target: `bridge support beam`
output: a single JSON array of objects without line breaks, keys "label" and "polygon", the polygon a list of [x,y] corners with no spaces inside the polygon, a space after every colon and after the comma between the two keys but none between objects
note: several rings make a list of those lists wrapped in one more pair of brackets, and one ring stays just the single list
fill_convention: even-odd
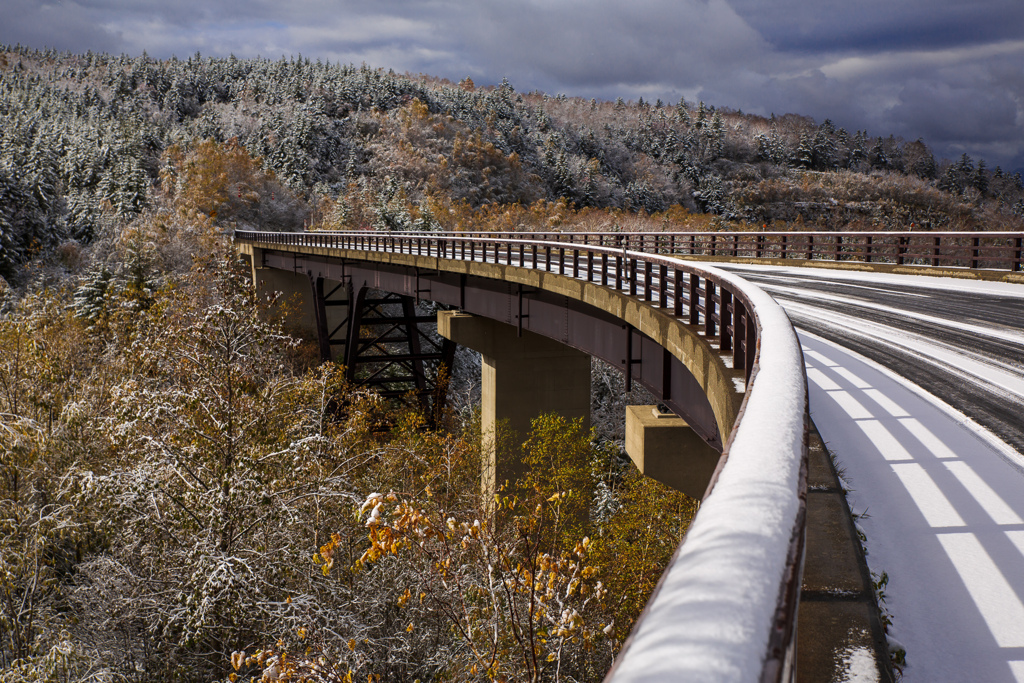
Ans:
[{"label": "bridge support beam", "polygon": [[642,474],[657,480],[696,499],[702,499],[721,456],[693,431],[684,420],[669,412],[662,412],[655,406],[634,405],[626,407],[625,450]]},{"label": "bridge support beam", "polygon": [[517,455],[500,454],[494,436],[499,422],[505,422],[516,444],[521,443],[530,429],[532,420],[543,413],[554,412],[572,419],[583,418],[585,427],[590,425],[590,356],[540,335],[525,330],[519,337],[516,327],[490,319],[453,311],[438,312],[438,332],[444,337],[481,353],[483,457],[482,488],[486,500],[493,500],[493,495],[504,482],[514,483],[524,472]]}]

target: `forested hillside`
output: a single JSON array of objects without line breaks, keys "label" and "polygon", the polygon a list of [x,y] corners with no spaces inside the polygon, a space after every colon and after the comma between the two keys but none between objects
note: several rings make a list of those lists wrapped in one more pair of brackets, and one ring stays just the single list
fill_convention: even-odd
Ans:
[{"label": "forested hillside", "polygon": [[[697,103],[602,102],[516,91],[510,83],[479,89],[468,79],[457,84],[370,68],[327,64],[305,58],[273,60],[207,59],[197,55],[187,60],[31,51],[20,47],[0,50],[0,275],[11,278],[18,264],[69,239],[84,243],[98,235],[105,220],[128,222],[152,208],[182,180],[164,173],[173,157],[206,140],[237,144],[290,190],[287,206],[273,189],[231,185],[234,212],[223,222],[277,229],[300,229],[304,225],[351,228],[487,228],[512,208],[503,228],[568,224],[574,227],[662,227],[714,229],[718,225],[842,228],[1020,229],[1024,205],[1021,178],[964,156],[953,162],[937,161],[923,142],[880,137],[791,114],[768,119]],[[636,222],[639,213],[659,219]]]},{"label": "forested hillside", "polygon": [[[696,510],[696,502],[637,475],[617,440],[625,394],[621,376],[594,365],[594,431],[550,415],[522,439],[497,438],[534,468],[495,501],[480,500],[480,422],[469,402],[455,400],[440,421],[346,383],[337,367],[317,365],[317,349],[287,328],[288,302],[257,297],[227,238],[231,229],[654,229],[804,228],[1022,229],[1022,179],[968,158],[937,162],[924,144],[848,131],[792,114],[768,119],[694,103],[600,102],[461,83],[298,59],[153,59],[0,48],[0,600],[0,681],[421,680],[601,680]],[[469,375],[452,371],[453,388],[464,393]]]}]

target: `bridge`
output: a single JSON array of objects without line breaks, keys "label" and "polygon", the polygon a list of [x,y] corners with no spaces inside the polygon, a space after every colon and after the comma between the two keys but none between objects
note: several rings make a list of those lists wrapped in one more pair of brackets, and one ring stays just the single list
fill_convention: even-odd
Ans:
[{"label": "bridge", "polygon": [[[808,418],[804,363],[797,337],[781,308],[761,290],[733,274],[693,259],[745,259],[758,263],[794,263],[899,272],[925,269],[960,276],[1015,279],[1021,270],[1020,233],[895,233],[533,234],[262,233],[236,232],[237,247],[252,258],[255,280],[270,289],[306,297],[302,323],[319,342],[322,359],[343,359],[349,372],[389,393],[417,392],[426,400],[440,400],[429,367],[451,358],[452,346],[421,333],[414,302],[424,299],[458,309],[439,314],[438,329],[446,339],[479,349],[484,357],[483,410],[486,428],[503,418],[522,430],[531,416],[520,409],[527,394],[536,412],[551,409],[585,417],[589,406],[589,355],[621,368],[628,383],[639,382],[674,413],[667,421],[631,410],[627,451],[645,473],[704,500],[701,509],[609,676],[609,680],[792,680],[796,672],[797,612],[807,538]],[[485,465],[485,489],[516,471],[517,463],[498,462],[494,453]],[[401,315],[384,314],[386,303],[401,304]],[[397,342],[407,345],[403,353],[384,352]]]}]

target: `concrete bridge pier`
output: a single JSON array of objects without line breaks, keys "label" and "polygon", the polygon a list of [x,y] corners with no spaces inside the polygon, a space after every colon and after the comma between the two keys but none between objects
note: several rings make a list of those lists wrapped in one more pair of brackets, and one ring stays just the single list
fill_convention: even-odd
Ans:
[{"label": "concrete bridge pier", "polygon": [[505,482],[514,483],[523,473],[523,467],[517,456],[500,455],[494,437],[498,421],[506,421],[515,443],[522,443],[529,431],[533,419],[549,411],[572,419],[583,418],[586,428],[590,426],[590,356],[543,336],[524,330],[520,337],[515,326],[457,311],[440,311],[438,315],[438,333],[452,341],[480,352],[482,356],[482,430],[484,434],[482,480],[484,499],[489,501]]}]

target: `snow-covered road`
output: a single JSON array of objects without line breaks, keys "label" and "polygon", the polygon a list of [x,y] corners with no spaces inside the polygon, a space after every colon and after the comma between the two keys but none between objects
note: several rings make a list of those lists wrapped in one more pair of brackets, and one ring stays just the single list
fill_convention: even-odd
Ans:
[{"label": "snow-covered road", "polygon": [[783,303],[799,330],[806,360],[812,417],[842,471],[850,493],[849,500],[867,540],[869,568],[889,576],[885,606],[893,617],[892,635],[906,647],[908,664],[903,677],[907,683],[950,681],[1024,682],[1024,455],[1024,286],[963,282],[926,278],[742,267],[741,274],[761,285]]}]

